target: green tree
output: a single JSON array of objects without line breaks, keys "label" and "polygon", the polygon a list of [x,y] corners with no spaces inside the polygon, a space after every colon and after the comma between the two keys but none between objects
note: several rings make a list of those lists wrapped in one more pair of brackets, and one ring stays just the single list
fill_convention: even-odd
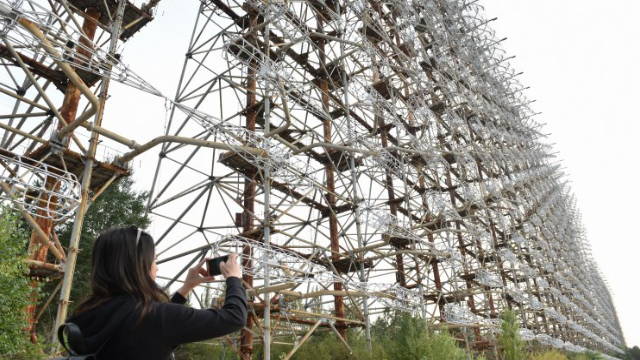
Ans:
[{"label": "green tree", "polygon": [[501,315],[502,322],[501,327],[501,333],[498,337],[498,344],[502,347],[504,358],[506,360],[523,360],[526,358],[525,347],[525,342],[521,339],[519,331],[519,325],[514,311],[508,310]]},{"label": "green tree", "polygon": [[627,360],[640,360],[640,348],[637,346],[632,347],[634,348],[628,348],[625,350],[624,359]]},{"label": "green tree", "polygon": [[530,359],[533,360],[568,360],[567,356],[561,352],[554,349],[555,350],[551,350],[541,353],[533,354]]},{"label": "green tree", "polygon": [[424,320],[414,317],[406,313],[394,313],[387,310],[383,316],[378,317],[371,328],[372,338],[383,346],[390,359],[407,360],[420,360],[423,355],[427,353],[427,344],[428,332]]},{"label": "green tree", "polygon": [[30,343],[28,334],[29,320],[25,310],[30,305],[33,298],[34,289],[30,284],[30,279],[27,277],[29,270],[26,260],[28,256],[26,250],[29,237],[25,231],[19,227],[19,216],[7,207],[3,207],[0,211],[0,337],[0,357],[13,359],[26,358],[38,358],[39,348]]},{"label": "green tree", "polygon": [[[85,215],[79,243],[80,251],[78,256],[70,298],[74,304],[89,294],[90,286],[91,252],[97,236],[103,231],[111,227],[134,225],[145,228],[150,224],[150,220],[145,215],[145,208],[148,192],[137,193],[132,189],[133,181],[130,177],[126,177],[106,189],[91,205]],[[69,222],[65,225],[60,233],[61,241],[65,241],[67,246],[70,240],[73,222]]]},{"label": "green tree", "polygon": [[441,359],[462,360],[466,360],[467,358],[465,350],[461,349],[455,339],[449,334],[445,332],[440,332],[431,334],[427,342],[427,353],[422,356],[421,360],[437,360]]},{"label": "green tree", "polygon": [[435,360],[440,359],[463,360],[467,358],[465,350],[461,349],[456,341],[451,335],[445,332],[428,333],[426,321],[420,318],[414,317],[406,313],[392,313],[387,311],[384,315],[379,317],[372,326],[372,336],[374,344],[379,344],[383,347],[388,359],[411,360]]},{"label": "green tree", "polygon": [[[91,205],[85,215],[79,242],[79,250],[70,297],[70,314],[74,309],[76,304],[90,293],[91,253],[96,237],[103,231],[111,227],[134,225],[145,228],[150,224],[150,220],[145,215],[145,209],[148,193],[144,192],[138,193],[132,189],[133,181],[130,177],[126,177],[108,187]],[[51,333],[57,311],[57,304],[55,300],[59,299],[59,294],[55,294],[53,303],[45,311],[39,322],[39,332],[48,339],[52,337]],[[66,223],[62,225],[58,233],[63,246],[68,247],[73,226],[73,218]],[[43,293],[47,297],[53,292],[57,283],[52,282],[45,285]]]},{"label": "green tree", "polygon": [[573,360],[603,360],[604,358],[599,353],[591,351],[585,351],[587,352],[575,354],[570,358]]},{"label": "green tree", "polygon": [[[347,348],[342,343],[334,332],[330,331],[325,331],[318,329],[314,333],[296,352],[291,359],[300,360],[323,359],[339,360],[354,359]],[[281,349],[279,353],[285,355],[291,350],[291,346],[285,349]],[[273,358],[277,358],[279,352],[273,352],[272,350]],[[262,347],[256,352],[262,355]]]}]

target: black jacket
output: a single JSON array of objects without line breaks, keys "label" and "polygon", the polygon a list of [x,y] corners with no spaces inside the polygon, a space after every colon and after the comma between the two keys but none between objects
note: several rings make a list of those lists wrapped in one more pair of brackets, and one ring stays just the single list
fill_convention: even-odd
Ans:
[{"label": "black jacket", "polygon": [[227,285],[225,303],[220,310],[209,309],[205,310],[194,309],[184,306],[186,299],[178,293],[174,294],[170,303],[155,303],[151,312],[138,324],[141,309],[135,299],[128,295],[123,295],[115,297],[100,307],[69,318],[67,322],[75,323],[81,330],[89,351],[94,352],[108,339],[108,341],[97,356],[98,360],[111,359],[168,359],[176,345],[204,340],[229,334],[239,330],[245,325],[247,316],[245,291],[239,278],[231,277],[226,280]]}]

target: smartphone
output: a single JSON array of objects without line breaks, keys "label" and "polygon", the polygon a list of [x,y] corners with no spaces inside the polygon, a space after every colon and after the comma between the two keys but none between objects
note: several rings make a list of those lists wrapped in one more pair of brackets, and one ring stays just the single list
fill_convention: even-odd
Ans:
[{"label": "smartphone", "polygon": [[228,255],[218,257],[211,259],[207,261],[207,268],[209,275],[209,276],[213,276],[220,275],[221,273],[220,268],[220,264],[221,262],[225,262],[225,264],[228,260]]}]

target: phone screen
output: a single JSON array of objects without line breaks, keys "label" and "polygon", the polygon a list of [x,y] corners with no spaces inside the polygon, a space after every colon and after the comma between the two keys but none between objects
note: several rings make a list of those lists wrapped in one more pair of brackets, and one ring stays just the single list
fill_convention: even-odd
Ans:
[{"label": "phone screen", "polygon": [[222,262],[226,262],[228,259],[228,255],[218,257],[211,259],[207,261],[207,267],[209,274],[209,276],[214,276],[219,275],[221,274],[220,267],[220,263]]}]

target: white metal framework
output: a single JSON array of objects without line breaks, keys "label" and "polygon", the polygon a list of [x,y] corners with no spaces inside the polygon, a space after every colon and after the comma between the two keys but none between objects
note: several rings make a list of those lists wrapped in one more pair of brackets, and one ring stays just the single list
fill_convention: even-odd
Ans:
[{"label": "white metal framework", "polygon": [[[468,347],[492,348],[500,313],[509,307],[518,313],[523,339],[573,351],[620,351],[622,335],[607,285],[591,256],[574,199],[540,131],[517,76],[478,3],[459,0],[290,0],[202,0],[175,96],[167,99],[172,113],[165,134],[142,146],[129,139],[132,134],[116,134],[87,119],[98,113],[100,91],[88,89],[113,79],[157,96],[167,97],[119,61],[115,44],[126,39],[138,23],[153,18],[149,12],[122,1],[0,1],[2,61],[0,92],[12,103],[1,118],[3,182],[17,185],[21,168],[36,173],[30,162],[39,146],[53,145],[50,154],[88,153],[74,131],[81,128],[131,148],[128,154],[116,154],[103,165],[120,171],[91,188],[85,167],[79,184],[69,171],[45,167],[37,171],[68,181],[56,188],[60,212],[66,214],[85,203],[78,189],[96,194],[125,172],[124,165],[139,154],[161,143],[148,209],[155,216],[157,253],[164,269],[184,269],[177,274],[161,273],[169,288],[203,255],[239,252],[245,271],[244,282],[250,296],[250,317],[236,350],[247,358],[256,342],[268,347],[277,338],[285,340],[323,328],[345,337],[347,327],[363,328],[368,340],[369,321],[390,308],[423,316],[431,326],[461,329]],[[79,89],[86,111],[68,120],[60,111],[61,93],[70,81]],[[97,25],[101,38],[89,36],[79,19],[87,19],[90,8],[111,19]],[[29,182],[20,186],[24,199],[52,191],[50,185],[40,188]],[[223,291],[217,284],[206,287]]]}]

